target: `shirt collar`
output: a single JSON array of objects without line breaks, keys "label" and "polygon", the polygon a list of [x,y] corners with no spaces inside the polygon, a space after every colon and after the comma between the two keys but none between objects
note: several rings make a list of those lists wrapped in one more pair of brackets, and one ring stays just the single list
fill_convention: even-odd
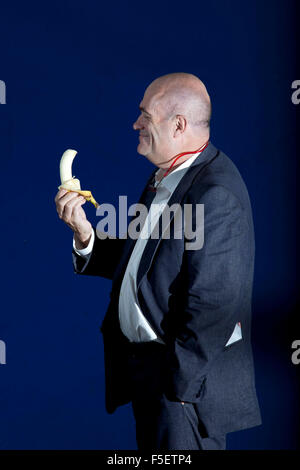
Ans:
[{"label": "shirt collar", "polygon": [[[158,191],[163,188],[167,190],[171,195],[175,189],[178,184],[188,169],[196,159],[199,155],[201,152],[198,153],[193,155],[180,165],[174,169],[174,170],[161,180],[161,183],[158,185],[157,190]],[[156,178],[156,175],[159,170],[157,170],[155,176]]]}]

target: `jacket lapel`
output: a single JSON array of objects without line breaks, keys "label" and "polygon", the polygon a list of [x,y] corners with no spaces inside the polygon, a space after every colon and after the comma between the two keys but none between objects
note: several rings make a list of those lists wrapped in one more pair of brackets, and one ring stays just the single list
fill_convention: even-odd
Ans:
[{"label": "jacket lapel", "polygon": [[[179,204],[182,200],[196,177],[219,153],[217,149],[210,143],[207,147],[196,159],[182,178],[172,195],[168,203],[169,208],[173,204]],[[139,266],[137,277],[137,290],[138,290],[142,279],[149,270],[156,251],[162,238],[162,234],[159,230],[159,238],[149,238],[143,253]],[[172,213],[170,217],[170,223],[174,217],[174,213]],[[161,220],[163,215],[159,216]]]}]

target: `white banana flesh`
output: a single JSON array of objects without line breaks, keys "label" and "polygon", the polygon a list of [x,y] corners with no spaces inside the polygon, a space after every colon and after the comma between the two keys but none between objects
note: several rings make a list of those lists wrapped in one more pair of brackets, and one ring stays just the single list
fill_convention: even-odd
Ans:
[{"label": "white banana flesh", "polygon": [[61,189],[65,189],[68,191],[73,191],[78,193],[82,195],[86,200],[91,202],[96,208],[100,206],[93,197],[90,191],[85,191],[81,190],[80,181],[73,176],[72,175],[72,164],[75,157],[77,153],[77,151],[71,149],[67,149],[63,154],[60,161],[60,173],[61,185],[57,188]]}]

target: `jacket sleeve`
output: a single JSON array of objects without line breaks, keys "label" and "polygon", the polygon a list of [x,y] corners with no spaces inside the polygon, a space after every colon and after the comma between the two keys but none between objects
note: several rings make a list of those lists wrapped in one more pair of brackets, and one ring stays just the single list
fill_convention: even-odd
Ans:
[{"label": "jacket sleeve", "polygon": [[95,239],[92,252],[87,260],[76,253],[74,249],[72,249],[73,268],[76,274],[80,274],[104,277],[108,279],[112,279],[117,266],[120,260],[126,239],[113,238],[99,239],[97,235],[95,227],[93,227],[95,234]]},{"label": "jacket sleeve", "polygon": [[[230,337],[236,324],[240,319],[240,300],[244,290],[248,288],[245,281],[252,266],[254,254],[254,242],[246,214],[239,201],[228,189],[219,185],[213,185],[207,188],[198,199],[192,195],[189,201],[193,206],[197,203],[204,204],[204,242],[201,249],[185,249],[182,262],[183,278],[186,282],[184,291],[185,295],[180,323],[176,328],[175,337],[168,346],[170,355],[170,361],[168,389],[171,396],[175,399],[188,402],[196,402],[201,400],[201,389],[212,362],[216,360]],[[193,228],[201,229],[197,220],[193,211]]]}]

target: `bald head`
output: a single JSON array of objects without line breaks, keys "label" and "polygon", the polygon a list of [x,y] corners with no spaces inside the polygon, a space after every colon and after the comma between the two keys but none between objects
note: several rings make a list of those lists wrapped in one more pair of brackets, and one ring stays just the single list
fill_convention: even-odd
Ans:
[{"label": "bald head", "polygon": [[190,126],[198,128],[208,129],[211,116],[211,104],[209,96],[205,86],[201,80],[194,75],[186,73],[174,73],[162,76],[153,81],[148,88],[149,92],[154,94],[156,99],[155,107],[164,114],[167,120],[177,115],[181,115],[185,116]]}]

